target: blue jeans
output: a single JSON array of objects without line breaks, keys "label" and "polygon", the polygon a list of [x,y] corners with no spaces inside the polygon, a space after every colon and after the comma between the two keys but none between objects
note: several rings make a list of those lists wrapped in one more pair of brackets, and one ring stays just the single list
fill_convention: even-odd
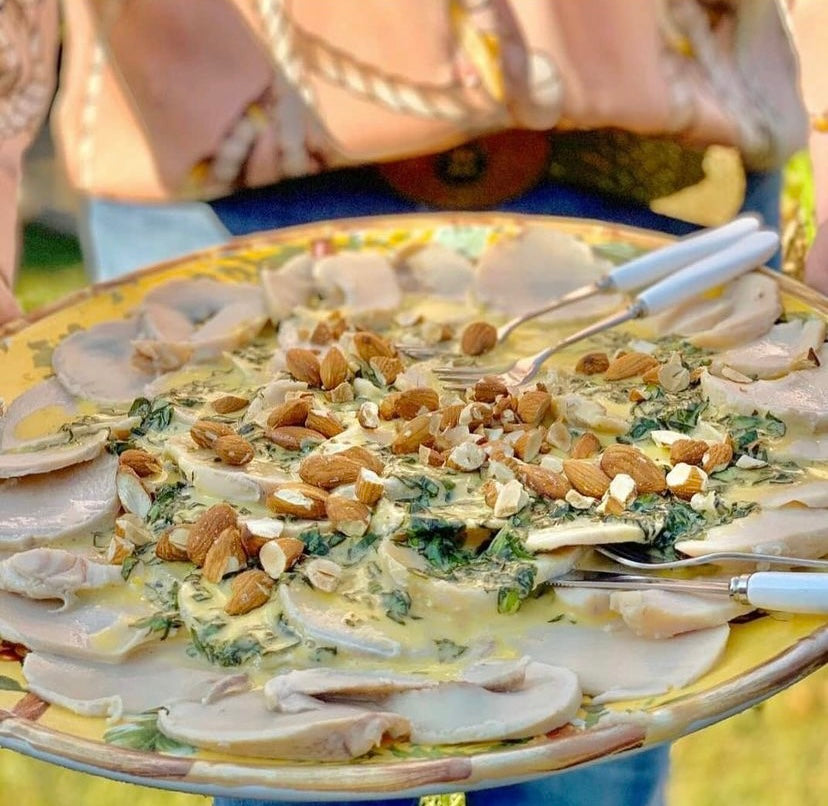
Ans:
[{"label": "blue jeans", "polygon": [[[244,192],[208,204],[138,205],[91,199],[82,236],[88,263],[97,279],[110,278],[139,267],[223,242],[234,235],[321,220],[360,216],[427,211],[425,207],[399,197],[372,173],[359,169],[349,169],[304,179],[285,181],[274,187]],[[642,752],[522,784],[469,793],[466,801],[472,806],[641,806],[663,805],[669,762],[669,747],[661,746]],[[582,192],[572,188],[544,183],[518,198],[497,207],[503,211],[552,214],[605,220],[682,235],[696,229],[693,225],[652,213],[646,208]],[[780,174],[749,174],[744,210],[759,212],[770,226],[779,227]],[[246,806],[263,802],[217,798],[214,806]],[[402,806],[418,803],[414,798],[369,801],[375,804]]]}]

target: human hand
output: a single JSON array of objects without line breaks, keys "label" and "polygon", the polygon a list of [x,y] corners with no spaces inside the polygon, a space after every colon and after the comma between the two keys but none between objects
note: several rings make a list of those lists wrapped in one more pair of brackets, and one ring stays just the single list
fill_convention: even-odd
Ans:
[{"label": "human hand", "polygon": [[21,310],[10,288],[7,284],[1,272],[0,275],[0,325],[21,315]]},{"label": "human hand", "polygon": [[805,274],[805,282],[822,293],[828,295],[828,220],[821,222],[814,240],[806,257]]}]

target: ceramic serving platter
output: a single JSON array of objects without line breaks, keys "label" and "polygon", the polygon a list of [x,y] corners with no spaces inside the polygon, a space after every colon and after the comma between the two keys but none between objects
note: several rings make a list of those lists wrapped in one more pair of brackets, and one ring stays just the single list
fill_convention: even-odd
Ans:
[{"label": "ceramic serving platter", "polygon": [[[25,690],[20,647],[0,642],[0,746],[62,765],[124,781],[209,795],[245,796],[299,801],[356,799],[478,789],[511,783],[628,753],[691,733],[766,699],[828,662],[828,625],[822,617],[772,615],[733,625],[725,654],[713,670],[692,685],[661,696],[612,704],[623,720],[584,709],[578,724],[527,740],[447,747],[392,745],[349,763],[283,762],[225,756],[207,751],[186,752],[157,733],[154,721],[135,719],[115,730],[104,718],[83,717],[46,702]],[[173,279],[206,276],[231,281],[251,281],[262,263],[277,265],[291,255],[325,244],[325,249],[394,249],[436,241],[476,257],[489,242],[531,223],[575,235],[617,262],[668,242],[664,235],[591,221],[492,214],[455,214],[353,219],[307,225],[238,239],[226,246],[155,266],[115,282],[96,285],[55,306],[7,326],[0,340],[0,396],[9,401],[51,374],[50,353],[61,338],[77,329],[122,316],[134,308],[151,288]],[[828,315],[828,300],[786,277],[774,275],[779,281],[786,310]]]}]

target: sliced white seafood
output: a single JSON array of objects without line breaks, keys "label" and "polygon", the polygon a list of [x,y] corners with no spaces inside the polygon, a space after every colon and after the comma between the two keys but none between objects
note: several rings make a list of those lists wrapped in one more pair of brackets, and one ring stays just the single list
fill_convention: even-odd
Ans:
[{"label": "sliced white seafood", "polygon": [[108,439],[108,433],[103,430],[72,439],[64,444],[52,445],[31,450],[22,449],[0,453],[0,479],[9,479],[48,473],[92,460],[99,456],[103,451]]},{"label": "sliced white seafood", "polygon": [[695,345],[712,349],[726,349],[745,344],[761,337],[769,331],[782,312],[782,304],[777,283],[771,278],[757,272],[750,272],[730,282],[719,297],[713,298],[702,296],[667,311],[656,320],[656,328],[662,334],[672,333],[684,336]]},{"label": "sliced white seafood", "polygon": [[256,285],[240,283],[224,283],[207,278],[175,280],[153,289],[145,298],[142,308],[143,333],[138,335],[133,344],[140,358],[159,370],[172,370],[191,360],[196,362],[209,360],[248,342],[261,330],[267,319],[260,288]]},{"label": "sliced white seafood", "polygon": [[821,480],[781,486],[777,491],[762,496],[762,507],[767,509],[791,506],[802,506],[812,508],[821,508],[828,509],[828,481]]},{"label": "sliced white seafood", "polygon": [[73,395],[103,404],[126,407],[136,398],[144,395],[145,387],[155,378],[155,373],[144,371],[133,363],[133,341],[141,336],[140,321],[134,318],[98,324],[86,330],[73,333],[61,341],[54,351],[52,358],[52,366],[59,381]]},{"label": "sliced white seafood", "polygon": [[462,300],[466,298],[472,286],[475,276],[474,266],[464,255],[439,243],[429,243],[405,255],[403,262],[415,283],[415,290],[427,292],[431,295],[444,298]]},{"label": "sliced white seafood", "polygon": [[514,690],[494,691],[464,682],[447,682],[433,688],[396,692],[378,702],[382,708],[397,714],[411,724],[411,739],[414,743],[444,744],[524,738],[539,735],[556,729],[570,722],[580,708],[582,695],[577,676],[571,670],[531,661],[526,668],[523,684]]},{"label": "sliced white seafood", "polygon": [[819,354],[821,366],[792,372],[777,380],[761,380],[747,384],[742,384],[707,373],[703,374],[701,381],[703,392],[711,404],[727,411],[749,415],[757,411],[762,414],[769,413],[782,420],[790,427],[799,427],[815,434],[828,430],[828,346],[823,346]]},{"label": "sliced white seafood", "polygon": [[115,483],[118,458],[105,452],[97,458],[59,471],[0,482],[0,511],[4,516],[0,520],[0,550],[21,550],[49,543],[61,538],[90,533],[108,527],[114,522],[119,506]]},{"label": "sliced white seafood", "polygon": [[408,646],[392,635],[391,621],[387,630],[380,629],[340,604],[340,600],[332,599],[330,595],[311,590],[302,581],[278,586],[278,595],[289,624],[306,638],[315,640],[324,646],[334,646],[340,651],[370,656],[395,657],[409,653],[414,647]]},{"label": "sliced white seafood", "polygon": [[20,395],[11,402],[4,416],[0,421],[0,450],[7,451],[31,441],[32,437],[19,434],[18,429],[36,412],[41,412],[41,417],[55,423],[54,432],[64,423],[70,422],[78,411],[78,400],[66,390],[56,378],[50,378],[36,385]]},{"label": "sliced white seafood", "polygon": [[386,312],[397,311],[402,301],[402,294],[394,268],[387,256],[379,252],[363,251],[359,253],[344,251],[317,260],[313,268],[314,279],[317,287],[327,301],[351,314],[361,314],[376,311]]},{"label": "sliced white seafood", "polygon": [[627,626],[638,636],[657,639],[671,637],[678,634],[725,624],[732,619],[750,612],[754,608],[737,603],[726,596],[700,596],[679,592],[659,590],[613,591],[610,597],[610,608],[619,614]]},{"label": "sliced white seafood", "polygon": [[786,555],[808,559],[821,557],[828,554],[828,509],[784,507],[786,508],[760,510],[726,524],[708,529],[705,539],[677,540],[676,550],[692,556],[722,551],[738,551]]},{"label": "sliced white seafood", "polygon": [[61,549],[45,548],[36,548],[15,554],[0,562],[0,589],[34,599],[60,599],[65,603],[73,599],[77,591],[124,584],[120,566],[99,563]]},{"label": "sliced white seafood", "polygon": [[814,435],[806,439],[800,438],[787,441],[781,445],[772,447],[770,453],[774,459],[787,460],[804,463],[809,462],[828,462],[828,436],[820,436]]},{"label": "sliced white seafood", "polygon": [[556,550],[564,547],[627,542],[646,542],[645,532],[638,525],[631,523],[591,520],[575,521],[563,524],[529,531],[526,540],[526,549],[535,552],[543,552]]},{"label": "sliced white seafood", "polygon": [[438,682],[429,678],[375,671],[358,671],[343,669],[312,668],[285,672],[268,680],[264,687],[264,694],[270,709],[276,711],[292,711],[290,704],[296,701],[298,695],[310,698],[330,699],[371,700],[384,697],[392,693],[411,689],[436,687]]},{"label": "sliced white seafood", "polygon": [[181,699],[202,699],[210,695],[214,688],[229,677],[225,671],[198,662],[188,656],[185,641],[165,640],[141,647],[120,663],[109,663],[79,660],[41,652],[30,652],[23,662],[23,672],[29,690],[48,702],[59,705],[84,716],[105,716],[117,718],[124,714],[141,713]]},{"label": "sliced white seafood", "polygon": [[153,638],[148,626],[139,626],[153,613],[148,606],[141,604],[111,606],[81,601],[69,608],[57,609],[54,602],[30,599],[14,594],[0,591],[0,637],[12,642],[24,644],[31,650],[49,653],[66,657],[114,663],[118,663],[137,647]]},{"label": "sliced white seafood", "polygon": [[557,587],[554,592],[556,602],[560,604],[567,613],[581,615],[589,617],[604,617],[610,614],[610,592],[607,590],[571,587]]},{"label": "sliced white seafood", "polygon": [[[611,267],[607,261],[596,258],[586,244],[570,235],[544,227],[529,226],[517,236],[504,238],[485,250],[478,262],[475,291],[478,301],[500,311],[513,315],[527,312],[578,287],[599,280]],[[597,296],[568,306],[553,314],[556,320],[572,320],[594,316],[620,305],[623,296],[616,294]]]},{"label": "sliced white seafood", "polygon": [[804,367],[810,351],[816,353],[820,350],[825,337],[825,324],[823,320],[814,318],[806,320],[796,319],[775,325],[763,336],[740,347],[734,348],[719,355],[714,359],[712,367],[714,374],[721,374],[717,367],[728,367],[749,377],[763,379],[770,379],[782,376],[793,370]]},{"label": "sliced white seafood", "polygon": [[274,269],[265,268],[260,271],[260,281],[270,319],[274,325],[293,314],[296,308],[306,306],[314,293],[314,284],[313,273],[314,259],[307,251],[289,258],[281,267]]},{"label": "sliced white seafood", "polygon": [[196,447],[188,435],[178,435],[168,439],[164,445],[165,453],[173,459],[186,479],[195,487],[202,492],[221,499],[254,502],[260,501],[265,495],[275,490],[279,484],[290,480],[290,476],[277,465],[260,458],[255,458],[244,466],[233,466],[216,462],[213,450]]},{"label": "sliced white seafood", "polygon": [[387,738],[401,738],[408,735],[409,727],[404,719],[395,714],[346,705],[328,704],[318,710],[292,714],[278,713],[268,710],[262,691],[254,691],[223,698],[208,704],[195,701],[180,701],[159,712],[158,727],[167,737],[199,747],[237,755],[279,759],[342,761],[361,756],[378,746]]},{"label": "sliced white seafood", "polygon": [[533,629],[516,641],[518,649],[538,661],[571,669],[578,677],[583,692],[594,697],[597,702],[607,702],[662,694],[672,689],[688,685],[699,678],[715,665],[725,648],[729,633],[728,624],[687,633],[665,639],[650,639],[637,636],[622,623],[600,626],[574,625],[561,621]]},{"label": "sliced white seafood", "polygon": [[472,664],[462,671],[459,677],[459,681],[473,684],[492,691],[511,691],[519,689],[524,685],[530,660],[527,656],[510,660],[494,659],[485,659]]}]

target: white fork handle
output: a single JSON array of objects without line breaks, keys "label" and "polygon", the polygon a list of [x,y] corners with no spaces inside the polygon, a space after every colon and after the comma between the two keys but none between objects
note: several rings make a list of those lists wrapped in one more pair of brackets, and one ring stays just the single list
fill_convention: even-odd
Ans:
[{"label": "white fork handle", "polygon": [[695,262],[638,294],[636,298],[636,307],[643,310],[644,315],[655,314],[735,278],[761,265],[775,253],[779,246],[779,236],[770,230],[761,230],[747,235],[735,243],[714,254]]},{"label": "white fork handle", "polygon": [[646,254],[612,270],[606,277],[610,288],[625,292],[644,287],[692,262],[723,249],[746,235],[759,229],[762,222],[758,215],[748,214],[737,218],[725,225],[685,237],[669,245]]},{"label": "white fork handle", "polygon": [[736,578],[737,589],[741,594],[736,597],[758,608],[793,613],[807,613],[811,614],[828,613],[828,574],[823,573],[773,572],[757,572]]}]

